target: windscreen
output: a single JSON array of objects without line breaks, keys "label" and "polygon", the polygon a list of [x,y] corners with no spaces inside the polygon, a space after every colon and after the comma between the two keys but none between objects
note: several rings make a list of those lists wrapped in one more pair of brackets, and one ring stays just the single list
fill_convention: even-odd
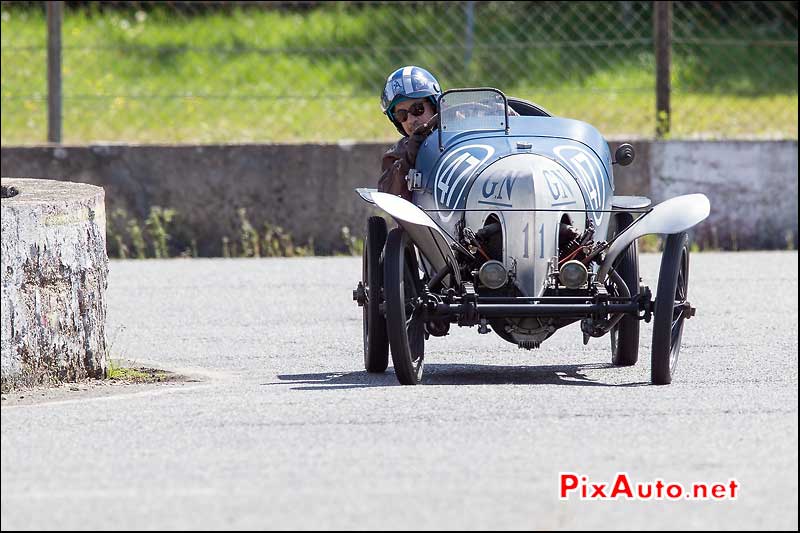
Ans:
[{"label": "windscreen", "polygon": [[464,91],[447,92],[440,98],[440,123],[441,131],[449,133],[478,130],[502,130],[506,128],[506,119],[505,98],[499,91],[493,90],[477,89]]}]

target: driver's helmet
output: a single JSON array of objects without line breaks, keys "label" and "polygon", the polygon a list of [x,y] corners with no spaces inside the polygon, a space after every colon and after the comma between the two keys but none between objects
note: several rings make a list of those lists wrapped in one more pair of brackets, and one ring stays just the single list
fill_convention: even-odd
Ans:
[{"label": "driver's helmet", "polygon": [[437,98],[441,93],[441,89],[437,80],[425,69],[415,66],[406,66],[398,69],[388,76],[381,97],[381,109],[402,135],[407,136],[401,124],[393,117],[392,110],[397,103],[407,99],[429,97],[435,109],[437,102]]}]

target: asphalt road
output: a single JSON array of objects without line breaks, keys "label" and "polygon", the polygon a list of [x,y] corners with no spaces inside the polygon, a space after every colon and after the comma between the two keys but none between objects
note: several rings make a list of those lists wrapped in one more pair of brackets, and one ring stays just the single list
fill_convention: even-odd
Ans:
[{"label": "asphalt road", "polygon": [[[584,347],[576,324],[559,332],[536,351],[522,351],[494,336],[464,328],[428,343],[423,386],[399,387],[391,369],[384,375],[367,375],[362,368],[361,314],[350,295],[360,275],[360,260],[349,258],[225,260],[112,261],[108,295],[108,336],[113,356],[192,375],[195,381],[158,385],[118,387],[110,395],[81,391],[31,402],[2,402],[2,529],[280,529],[556,529],[798,529],[798,256],[797,252],[693,254],[688,295],[699,311],[686,327],[677,375],[671,386],[649,386],[651,324],[643,324],[639,364],[629,368],[611,368],[608,338],[593,339]],[[627,472],[632,482],[738,482],[736,500],[584,501],[575,496],[560,501],[558,472],[575,472],[591,482],[611,482],[617,472]],[[642,255],[643,281],[655,289],[659,255]]]}]

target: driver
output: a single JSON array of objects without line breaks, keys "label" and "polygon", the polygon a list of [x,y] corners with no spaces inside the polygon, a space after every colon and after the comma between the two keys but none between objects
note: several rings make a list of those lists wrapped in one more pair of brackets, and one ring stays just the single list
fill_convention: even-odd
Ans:
[{"label": "driver", "polygon": [[[378,183],[378,191],[398,195],[407,200],[411,201],[411,192],[408,187],[406,179],[409,170],[415,166],[417,154],[420,147],[427,137],[439,124],[439,117],[436,113],[437,99],[442,92],[440,85],[430,72],[418,66],[406,66],[392,72],[387,79],[381,97],[381,109],[403,137],[382,156],[382,173]],[[508,114],[512,116],[518,115],[509,105]]]},{"label": "driver", "polygon": [[407,66],[396,70],[388,76],[381,97],[381,109],[403,136],[396,144],[385,153],[382,159],[382,173],[378,183],[378,191],[398,195],[407,200],[411,201],[411,192],[408,188],[406,178],[409,170],[414,167],[419,148],[426,138],[438,125],[438,115],[436,115],[436,99],[442,92],[437,80],[425,69],[414,66]]}]

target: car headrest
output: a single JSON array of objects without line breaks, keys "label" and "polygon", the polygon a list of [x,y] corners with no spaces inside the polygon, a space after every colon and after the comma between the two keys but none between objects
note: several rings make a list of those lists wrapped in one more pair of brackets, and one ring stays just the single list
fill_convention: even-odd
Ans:
[{"label": "car headrest", "polygon": [[542,116],[549,117],[553,115],[540,106],[534,103],[525,100],[509,97],[507,100],[508,104],[511,108],[522,116]]}]

